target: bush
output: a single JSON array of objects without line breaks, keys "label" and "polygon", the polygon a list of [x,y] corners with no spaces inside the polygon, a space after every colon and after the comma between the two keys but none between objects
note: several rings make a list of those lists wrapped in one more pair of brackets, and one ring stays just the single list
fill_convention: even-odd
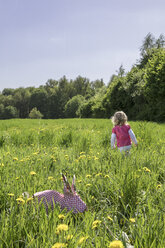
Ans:
[{"label": "bush", "polygon": [[1,119],[7,119],[18,118],[18,112],[16,108],[12,106],[8,106],[4,108],[4,111],[2,116],[4,117]]},{"label": "bush", "polygon": [[38,111],[36,107],[32,109],[29,114],[29,118],[34,119],[40,119],[44,116],[43,115],[39,110]]}]

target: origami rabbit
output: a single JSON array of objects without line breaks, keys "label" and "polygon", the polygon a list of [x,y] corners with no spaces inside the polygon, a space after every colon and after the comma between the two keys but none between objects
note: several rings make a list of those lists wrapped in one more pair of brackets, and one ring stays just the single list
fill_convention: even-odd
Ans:
[{"label": "origami rabbit", "polygon": [[33,196],[33,197],[38,199],[38,203],[44,204],[46,208],[46,211],[48,211],[48,206],[51,204],[52,211],[53,209],[55,204],[58,203],[60,204],[61,209],[65,209],[66,207],[67,211],[73,210],[73,213],[83,212],[87,210],[87,207],[80,197],[76,192],[75,183],[75,175],[73,178],[72,186],[70,187],[66,177],[62,174],[64,185],[64,194],[59,193],[59,192],[52,190],[47,190],[35,193]]}]

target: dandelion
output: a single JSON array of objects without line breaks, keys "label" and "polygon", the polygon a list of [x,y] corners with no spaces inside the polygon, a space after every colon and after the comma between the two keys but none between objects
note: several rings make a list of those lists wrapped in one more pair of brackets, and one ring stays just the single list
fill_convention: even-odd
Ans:
[{"label": "dandelion", "polygon": [[80,152],[80,155],[85,154],[85,152]]},{"label": "dandelion", "polygon": [[103,173],[100,173],[96,174],[96,177],[103,175],[101,174]]},{"label": "dandelion", "polygon": [[92,176],[88,174],[87,176],[86,174],[86,178],[90,178]]},{"label": "dandelion", "polygon": [[13,158],[14,161],[18,161],[18,158],[16,157]]},{"label": "dandelion", "polygon": [[99,220],[95,220],[92,224],[92,229],[98,228],[98,227],[101,223],[101,221]]},{"label": "dandelion", "polygon": [[0,166],[3,167],[4,167],[4,163],[0,163]]},{"label": "dandelion", "polygon": [[150,169],[146,168],[148,167],[143,167],[143,170],[146,172],[150,173],[151,172]]},{"label": "dandelion", "polygon": [[87,237],[89,236],[84,236],[86,237],[81,237],[78,242],[78,245],[80,245],[89,238]]},{"label": "dandelion", "polygon": [[26,201],[27,203],[34,200],[33,199],[32,197],[28,198]]},{"label": "dandelion", "polygon": [[18,180],[21,178],[19,177],[14,178],[17,180]]},{"label": "dandelion", "polygon": [[73,235],[69,234],[67,237],[67,241],[70,241],[73,237]]},{"label": "dandelion", "polygon": [[50,177],[49,175],[48,180],[53,180],[54,179],[51,175]]},{"label": "dandelion", "polygon": [[78,158],[79,160],[82,159],[86,158],[86,155],[82,155]]},{"label": "dandelion", "polygon": [[121,241],[117,240],[113,241],[112,241],[109,246],[109,248],[124,248],[123,243]]},{"label": "dandelion", "polygon": [[59,214],[58,217],[60,219],[64,219],[66,217],[62,214]]},{"label": "dandelion", "polygon": [[26,160],[22,159],[21,158],[20,162],[24,162]]},{"label": "dandelion", "polygon": [[67,247],[67,244],[63,243],[56,243],[51,247],[54,248],[58,248]]},{"label": "dandelion", "polygon": [[92,185],[90,184],[86,184],[86,187],[90,187]]},{"label": "dandelion", "polygon": [[25,199],[24,201],[21,197],[19,198],[16,199],[16,200],[20,205],[21,203],[24,204],[25,203]]},{"label": "dandelion", "polygon": [[132,223],[135,223],[136,222],[135,218],[131,218],[128,220]]},{"label": "dandelion", "polygon": [[38,155],[38,152],[34,152],[33,155]]},{"label": "dandelion", "polygon": [[36,175],[36,172],[32,171],[31,170],[30,175]]},{"label": "dandelion", "polygon": [[13,197],[15,195],[12,193],[8,193],[8,197],[9,196]]},{"label": "dandelion", "polygon": [[105,175],[104,178],[110,178],[109,175]]},{"label": "dandelion", "polygon": [[109,216],[107,216],[108,220],[113,221],[113,219]]},{"label": "dandelion", "polygon": [[57,232],[58,233],[62,231],[68,231],[68,225],[64,224],[59,224],[61,225],[58,225],[56,230]]}]

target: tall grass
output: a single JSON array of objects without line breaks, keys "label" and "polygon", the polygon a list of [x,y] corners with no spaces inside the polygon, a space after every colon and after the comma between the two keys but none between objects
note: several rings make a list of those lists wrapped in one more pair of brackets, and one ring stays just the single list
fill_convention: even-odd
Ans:
[{"label": "tall grass", "polygon": [[[112,125],[109,120],[79,119],[51,120],[21,120],[0,121],[0,178],[1,182],[0,193],[0,247],[51,247],[58,242],[68,247],[108,247],[111,241],[115,239],[121,240],[125,247],[144,248],[160,248],[165,247],[165,160],[165,125],[161,124],[145,122],[129,122],[137,137],[139,144],[138,148],[133,147],[130,156],[124,158],[117,150],[111,150],[110,140]],[[88,212],[74,216],[72,213],[61,212],[58,206],[47,214],[44,208],[39,209],[29,200],[22,196],[22,192],[27,192],[32,196],[35,192],[47,189],[53,189],[63,193],[63,184],[61,180],[61,172],[66,173],[70,183],[74,173],[76,177],[76,184],[78,193],[88,206]],[[68,231],[57,232],[57,226],[62,223],[68,225]],[[97,225],[93,226],[94,220],[98,220]],[[17,198],[22,198],[21,203]]]}]

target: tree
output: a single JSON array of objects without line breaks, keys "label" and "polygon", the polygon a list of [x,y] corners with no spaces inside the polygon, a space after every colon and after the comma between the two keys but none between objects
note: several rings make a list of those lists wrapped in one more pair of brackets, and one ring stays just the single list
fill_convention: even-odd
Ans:
[{"label": "tree", "polygon": [[144,80],[145,80],[144,93],[149,106],[151,107],[148,110],[148,116],[149,120],[160,121],[164,121],[165,119],[165,68],[165,51],[164,47],[159,49],[155,49],[151,59],[148,62],[145,69],[145,73]]},{"label": "tree", "polygon": [[153,54],[155,47],[156,49],[163,48],[165,45],[165,39],[163,34],[160,35],[158,39],[154,39],[156,38],[150,33],[148,33],[144,39],[143,43],[140,49],[140,54],[141,58],[140,58],[138,66],[141,68],[144,68],[147,63],[152,56],[152,52]]},{"label": "tree", "polygon": [[36,107],[32,109],[29,114],[29,118],[34,119],[40,119],[44,116],[40,113],[39,109],[38,111]]},{"label": "tree", "polygon": [[85,100],[86,99],[82,96],[80,95],[76,95],[78,96],[75,96],[66,103],[65,108],[65,113],[64,111],[65,117],[69,118],[73,118],[78,117],[78,111],[80,107]]},{"label": "tree", "polygon": [[5,96],[14,95],[14,91],[16,90],[9,88],[5,88],[2,92],[3,95]]},{"label": "tree", "polygon": [[4,108],[3,118],[6,119],[18,118],[18,112],[16,108],[12,106],[8,106]]},{"label": "tree", "polygon": [[44,116],[44,118],[47,118],[48,112],[48,94],[45,88],[41,86],[39,88],[35,89],[31,95],[30,100],[30,109],[37,108]]},{"label": "tree", "polygon": [[117,73],[118,78],[119,77],[123,77],[125,74],[125,70],[122,64],[120,65],[122,66],[120,66],[118,71],[116,71]]},{"label": "tree", "polygon": [[17,109],[19,113],[19,117],[22,118],[27,118],[29,113],[29,106],[30,98],[31,94],[30,94],[29,90],[21,87],[21,88],[16,89],[14,93],[13,99],[14,103],[14,105]]},{"label": "tree", "polygon": [[0,107],[0,119],[4,119],[4,106],[1,102]]},{"label": "tree", "polygon": [[94,93],[91,87],[89,79],[79,76],[73,81],[73,86],[75,90],[75,95],[81,95],[85,97],[85,98],[89,98],[92,95],[94,95]]},{"label": "tree", "polygon": [[162,33],[156,41],[156,48],[161,48],[165,47],[165,38],[163,34]]}]

